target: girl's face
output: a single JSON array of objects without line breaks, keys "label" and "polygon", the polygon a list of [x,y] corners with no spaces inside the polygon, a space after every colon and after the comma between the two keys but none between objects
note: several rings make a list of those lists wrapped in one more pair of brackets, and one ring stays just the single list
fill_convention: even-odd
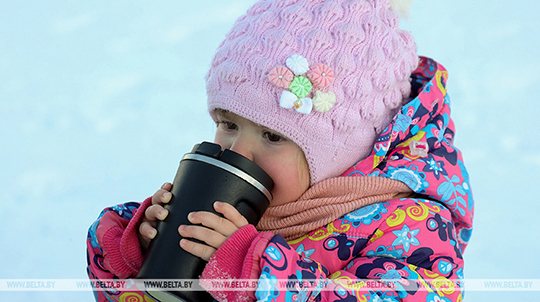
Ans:
[{"label": "girl's face", "polygon": [[217,129],[214,142],[218,144],[224,149],[229,149],[242,155],[259,165],[274,181],[274,188],[272,189],[273,199],[270,203],[271,207],[284,204],[295,201],[309,188],[310,182],[310,178],[308,166],[303,152],[299,146],[290,140],[275,132],[228,111],[216,110],[216,119]]}]

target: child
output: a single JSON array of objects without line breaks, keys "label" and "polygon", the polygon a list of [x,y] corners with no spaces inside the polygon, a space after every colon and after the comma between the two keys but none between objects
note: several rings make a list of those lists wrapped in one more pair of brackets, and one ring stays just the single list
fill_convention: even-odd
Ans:
[{"label": "child", "polygon": [[[247,157],[262,167],[274,180],[273,201],[257,227],[250,225],[232,206],[217,202],[214,207],[224,218],[205,212],[191,213],[188,219],[197,226],[178,226],[182,237],[202,240],[204,245],[184,238],[179,244],[187,251],[208,261],[200,282],[218,301],[458,301],[462,300],[463,254],[472,230],[473,202],[466,170],[459,150],[453,146],[454,125],[450,117],[450,101],[446,93],[447,70],[435,61],[416,55],[416,47],[410,34],[399,29],[396,12],[411,3],[384,0],[260,0],[239,19],[218,49],[207,77],[208,109],[217,126],[215,142]],[[105,209],[90,229],[88,239],[88,272],[91,279],[133,278],[140,267],[148,243],[156,234],[154,226],[168,214],[162,206],[169,201],[171,185],[167,184],[142,203],[129,203]],[[216,279],[249,279],[258,281],[256,290],[217,292],[208,281]],[[100,301],[153,301],[136,289],[123,291],[98,291],[95,298]],[[277,280],[291,281],[295,286],[284,289]]]}]

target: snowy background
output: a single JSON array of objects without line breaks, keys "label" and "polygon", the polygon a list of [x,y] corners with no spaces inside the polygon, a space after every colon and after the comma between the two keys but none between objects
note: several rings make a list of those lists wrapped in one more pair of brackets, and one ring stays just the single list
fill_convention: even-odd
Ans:
[{"label": "snowy background", "polygon": [[[206,113],[204,79],[213,53],[236,18],[252,4],[254,0],[134,1],[0,0],[0,224],[0,279],[84,279],[86,266],[85,244],[87,229],[104,207],[149,196],[165,182],[172,180],[181,157],[197,142],[213,139],[214,125]],[[401,24],[416,37],[419,53],[440,61],[450,72],[448,86],[453,102],[453,117],[457,127],[456,145],[462,149],[470,174],[476,205],[475,229],[465,256],[467,278],[540,278],[540,263],[535,255],[540,247],[538,236],[539,206],[533,192],[537,190],[537,172],[540,168],[540,147],[536,130],[540,108],[537,91],[539,76],[540,23],[538,2],[530,0],[510,1],[438,1],[416,0],[409,20]],[[91,292],[0,292],[1,301],[94,301]],[[467,292],[465,301],[536,300],[537,292]]]}]

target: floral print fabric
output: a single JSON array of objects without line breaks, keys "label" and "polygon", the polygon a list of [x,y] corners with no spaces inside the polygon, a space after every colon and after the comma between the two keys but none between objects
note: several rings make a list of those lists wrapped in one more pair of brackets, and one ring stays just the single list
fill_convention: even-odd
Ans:
[{"label": "floral print fabric", "polygon": [[469,240],[472,229],[473,209],[474,204],[469,180],[469,176],[464,164],[461,152],[453,144],[455,131],[453,122],[450,116],[450,99],[446,92],[446,84],[448,73],[444,67],[433,60],[421,56],[420,67],[412,74],[412,84],[417,96],[402,108],[388,127],[378,139],[370,156],[345,172],[343,176],[351,176],[358,175],[387,177],[404,182],[415,192],[426,196],[441,203],[452,212],[452,219],[457,235],[457,248],[463,252]]}]

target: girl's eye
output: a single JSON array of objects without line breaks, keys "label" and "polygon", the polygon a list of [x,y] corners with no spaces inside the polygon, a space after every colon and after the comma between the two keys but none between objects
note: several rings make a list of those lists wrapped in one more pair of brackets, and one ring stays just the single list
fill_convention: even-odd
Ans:
[{"label": "girl's eye", "polygon": [[236,124],[232,122],[226,121],[222,121],[220,122],[217,123],[221,125],[227,130],[236,130],[238,128]]},{"label": "girl's eye", "polygon": [[225,124],[228,130],[236,130],[238,128],[236,124],[232,122],[225,122]]},{"label": "girl's eye", "polygon": [[278,142],[282,140],[284,138],[276,134],[269,132],[264,132],[264,137],[270,141],[273,142]]}]

